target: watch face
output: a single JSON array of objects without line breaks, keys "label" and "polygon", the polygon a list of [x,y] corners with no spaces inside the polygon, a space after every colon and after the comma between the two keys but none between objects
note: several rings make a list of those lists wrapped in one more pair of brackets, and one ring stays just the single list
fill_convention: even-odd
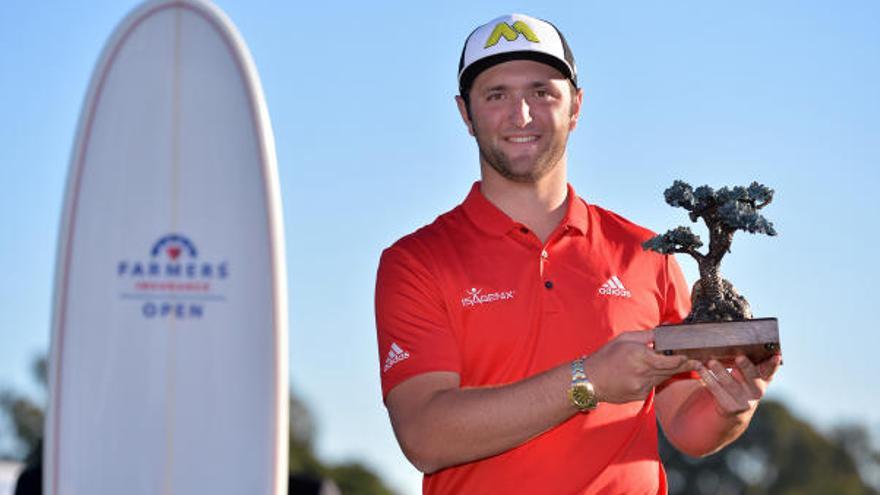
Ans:
[{"label": "watch face", "polygon": [[571,390],[571,395],[572,401],[580,410],[594,409],[597,404],[595,394],[586,384],[575,384]]}]

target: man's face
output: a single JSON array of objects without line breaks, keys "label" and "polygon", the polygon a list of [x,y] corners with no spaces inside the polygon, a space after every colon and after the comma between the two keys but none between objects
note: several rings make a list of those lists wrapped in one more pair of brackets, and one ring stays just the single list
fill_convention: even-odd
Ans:
[{"label": "man's face", "polygon": [[582,98],[580,91],[572,91],[569,81],[557,70],[545,64],[526,60],[518,60],[499,64],[484,71],[475,79],[470,92],[470,117],[462,99],[458,98],[459,108],[471,134],[476,137],[482,161],[502,176],[515,182],[530,183],[538,181],[556,167],[564,156],[569,133],[576,125]]}]

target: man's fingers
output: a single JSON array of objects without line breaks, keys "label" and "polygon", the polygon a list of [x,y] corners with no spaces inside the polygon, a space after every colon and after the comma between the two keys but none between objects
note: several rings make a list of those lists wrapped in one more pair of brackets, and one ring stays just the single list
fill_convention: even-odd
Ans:
[{"label": "man's fingers", "polygon": [[738,368],[742,374],[743,378],[750,381],[756,380],[762,378],[760,372],[756,366],[745,356],[740,355],[736,359],[736,364]]},{"label": "man's fingers", "polygon": [[737,384],[736,380],[733,377],[721,364],[721,363],[715,360],[711,360],[706,364],[719,383],[726,386],[731,386]]},{"label": "man's fingers", "polygon": [[738,373],[754,398],[759,398],[763,396],[764,391],[766,384],[762,383],[764,380],[758,367],[753,364],[746,356],[740,356],[736,358],[737,369]]},{"label": "man's fingers", "polygon": [[726,415],[738,408],[733,397],[729,393],[721,384],[715,374],[708,367],[702,367],[697,370],[702,382],[714,397],[718,411],[723,415]]},{"label": "man's fingers", "polygon": [[688,360],[686,356],[680,355],[676,355],[668,356],[650,351],[647,354],[647,364],[652,368],[656,370],[667,371],[672,371],[684,366],[691,366],[687,369],[682,371],[693,369],[693,365],[688,365]]},{"label": "man's fingers", "polygon": [[782,355],[775,355],[759,364],[757,367],[758,373],[763,380],[768,382],[772,380],[773,376],[782,364]]}]

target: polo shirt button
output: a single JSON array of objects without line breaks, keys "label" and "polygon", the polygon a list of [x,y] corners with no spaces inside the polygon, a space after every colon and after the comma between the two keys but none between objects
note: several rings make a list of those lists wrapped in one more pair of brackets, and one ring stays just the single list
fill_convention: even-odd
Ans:
[{"label": "polo shirt button", "polygon": [[553,287],[553,282],[549,280],[545,281],[544,285],[546,289],[552,289]]},{"label": "polo shirt button", "polygon": [[549,256],[547,251],[542,249],[541,256],[543,259],[547,259],[548,257]]}]

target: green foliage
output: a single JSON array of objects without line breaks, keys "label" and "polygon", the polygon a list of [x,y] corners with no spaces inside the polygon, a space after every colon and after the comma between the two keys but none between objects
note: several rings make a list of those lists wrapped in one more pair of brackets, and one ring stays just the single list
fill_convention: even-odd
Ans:
[{"label": "green foliage", "polygon": [[732,188],[724,187],[716,191],[708,185],[699,186],[695,191],[688,183],[677,179],[672,185],[664,191],[664,198],[669,205],[683,208],[688,211],[691,221],[695,222],[702,216],[711,230],[714,224],[720,222],[728,231],[742,230],[752,233],[761,233],[773,236],[776,232],[771,223],[757,212],[772,201],[774,191],[764,185],[754,182],[747,187],[737,186]]},{"label": "green foliage", "polygon": [[856,460],[849,452],[846,444],[838,440],[826,438],[805,422],[793,416],[781,403],[765,399],[757,411],[748,430],[734,443],[717,454],[700,459],[690,458],[675,450],[661,434],[660,453],[669,477],[671,495],[682,494],[721,494],[774,495],[778,494],[821,495],[827,494],[846,495],[876,495],[877,491],[864,483],[857,468]]},{"label": "green foliage", "polygon": [[777,234],[772,224],[756,211],[754,207],[746,203],[739,201],[730,201],[722,203],[718,210],[718,216],[723,223],[728,229],[735,230],[742,230],[752,233],[760,233],[772,236],[778,235]]},{"label": "green foliage", "polygon": [[674,207],[681,207],[691,212],[695,208],[696,200],[692,187],[687,183],[680,180],[676,180],[671,187],[664,191],[664,197],[667,203]]},{"label": "green foliage", "polygon": [[680,252],[686,252],[700,248],[703,244],[699,236],[693,233],[689,227],[680,226],[661,235],[656,236],[643,243],[643,248],[648,249],[664,254],[668,254]]},{"label": "green foliage", "polygon": [[748,188],[747,192],[749,197],[751,198],[759,204],[764,205],[768,204],[772,201],[774,190],[756,182],[753,182]]},{"label": "green foliage", "polygon": [[380,478],[366,467],[358,463],[346,463],[334,466],[328,469],[327,476],[335,482],[344,495],[393,495],[394,493],[384,485]]},{"label": "green foliage", "polygon": [[[314,451],[315,424],[313,418],[304,402],[292,393],[290,394],[289,473],[316,479],[329,478],[338,486],[343,495],[390,495],[394,494],[375,473],[365,466],[356,462],[349,462],[336,465],[326,464],[318,459]],[[24,459],[29,466],[42,466],[42,442],[44,419],[43,408],[28,398],[9,390],[2,390],[0,394],[0,413],[5,414],[11,422],[16,437],[26,455]],[[35,380],[47,389],[47,362],[45,356],[36,360],[32,369]]]},{"label": "green foliage", "polygon": [[354,462],[349,462],[336,465],[324,463],[318,459],[313,450],[313,439],[315,435],[315,426],[313,418],[305,403],[291,393],[290,404],[290,431],[289,472],[294,475],[301,475],[313,478],[329,478],[337,485],[343,495],[394,495],[376,474],[360,463]]},{"label": "green foliage", "polygon": [[44,391],[48,391],[48,362],[46,356],[38,356],[34,361],[31,370],[34,378]]},{"label": "green foliage", "polygon": [[[25,456],[28,460],[32,458],[36,452],[40,452],[40,444],[42,439],[44,419],[44,408],[31,398],[11,390],[1,390],[0,395],[0,413],[4,413],[11,425],[17,441],[20,452],[19,457]],[[32,372],[35,380],[45,392],[47,388],[47,361],[45,357],[39,357],[33,362]]]},{"label": "green foliage", "polygon": [[863,425],[855,424],[847,424],[836,427],[830,435],[834,442],[842,445],[854,460],[864,480],[875,488],[880,488],[880,451],[874,449],[871,443],[871,436]]},{"label": "green foliage", "polygon": [[325,469],[323,465],[314,454],[313,445],[313,440],[315,433],[315,428],[312,417],[304,403],[291,392],[289,403],[290,418],[289,429],[289,473],[300,474],[318,478],[323,476]]},{"label": "green foliage", "polygon": [[43,409],[27,398],[8,391],[2,391],[0,395],[0,410],[5,411],[12,425],[21,448],[26,453],[33,452],[42,437],[44,418]]}]

